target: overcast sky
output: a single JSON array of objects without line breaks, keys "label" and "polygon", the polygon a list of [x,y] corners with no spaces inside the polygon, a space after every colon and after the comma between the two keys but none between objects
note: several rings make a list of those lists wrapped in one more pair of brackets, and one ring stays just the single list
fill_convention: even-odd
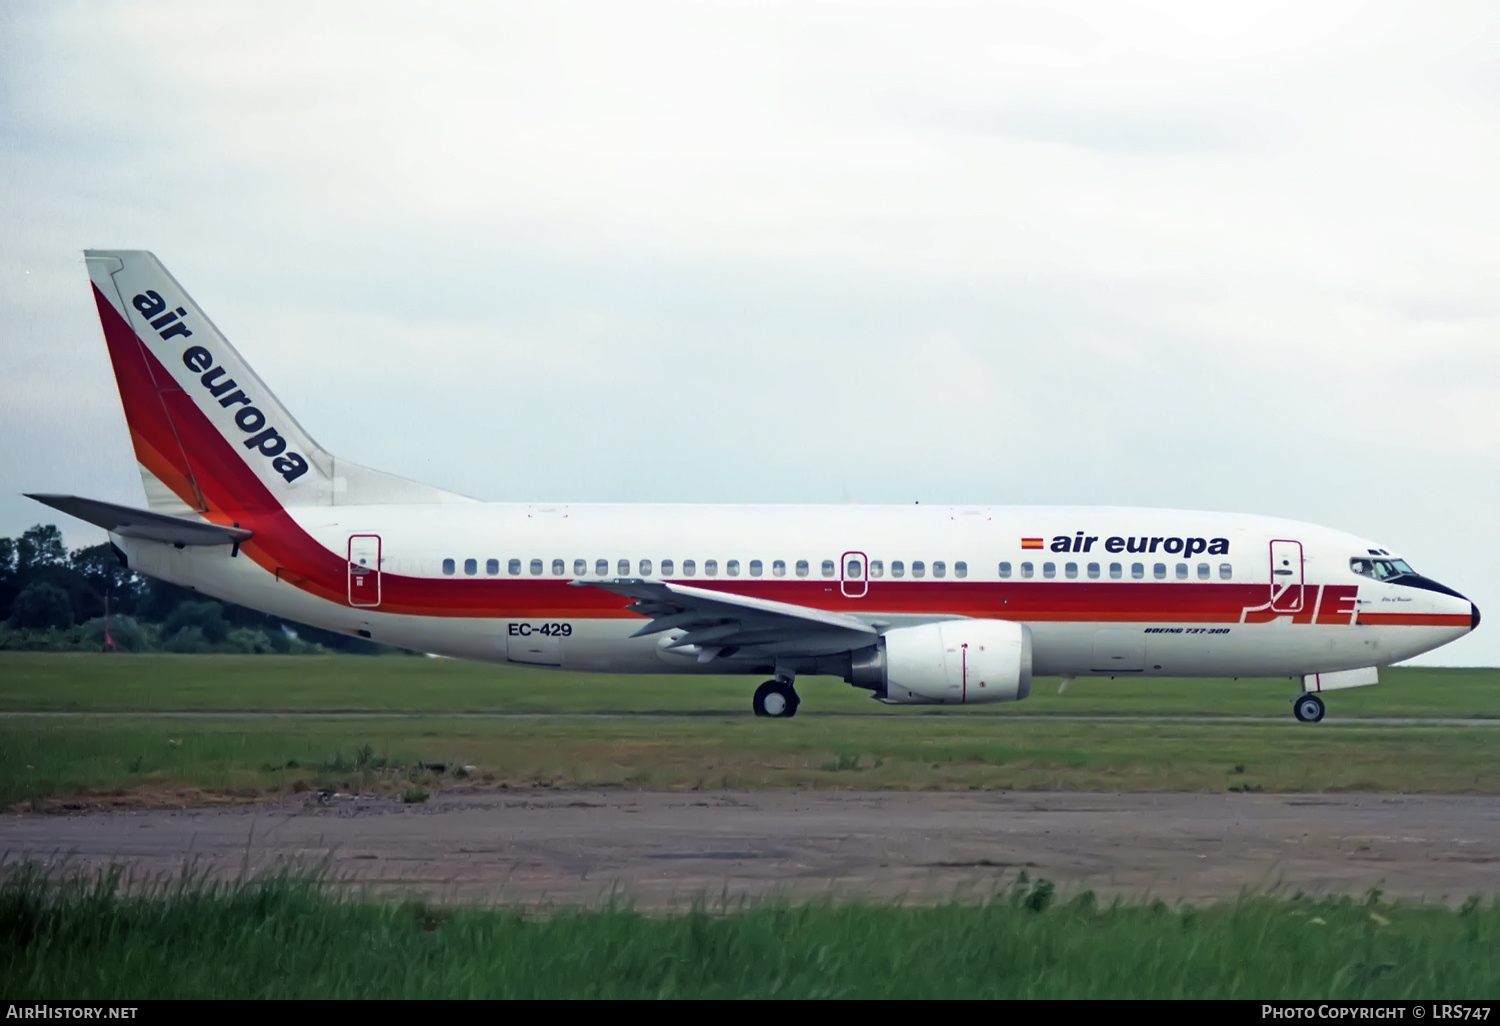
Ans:
[{"label": "overcast sky", "polygon": [[[1071,503],[1171,506],[1285,515],[1371,535],[1500,617],[1500,551],[1491,538],[1500,482],[1500,349],[1496,343],[1500,233],[1500,6],[1493,3],[807,3],[69,3],[9,1],[0,17],[0,535],[57,520],[75,546],[103,536],[19,496],[53,490],[140,505],[143,497],[79,251],[88,246],[153,249],[320,443],[341,456],[492,500]],[[1427,662],[1500,665],[1500,619]]]}]

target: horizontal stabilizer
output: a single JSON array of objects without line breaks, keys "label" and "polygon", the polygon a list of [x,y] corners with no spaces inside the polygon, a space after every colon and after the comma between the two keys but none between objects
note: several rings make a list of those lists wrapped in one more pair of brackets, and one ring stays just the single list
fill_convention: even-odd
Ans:
[{"label": "horizontal stabilizer", "polygon": [[239,543],[251,537],[250,530],[153,512],[75,496],[44,494],[27,494],[30,498],[118,535],[186,546],[222,545]]}]

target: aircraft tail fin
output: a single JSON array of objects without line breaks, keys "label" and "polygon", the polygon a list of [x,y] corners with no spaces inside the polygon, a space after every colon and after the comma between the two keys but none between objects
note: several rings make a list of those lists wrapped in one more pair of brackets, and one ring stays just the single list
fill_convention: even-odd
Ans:
[{"label": "aircraft tail fin", "polygon": [[90,250],[85,253],[100,318],[151,510],[162,513],[233,513],[301,506],[470,501],[466,497],[340,460],[316,444],[155,256],[148,251]]}]

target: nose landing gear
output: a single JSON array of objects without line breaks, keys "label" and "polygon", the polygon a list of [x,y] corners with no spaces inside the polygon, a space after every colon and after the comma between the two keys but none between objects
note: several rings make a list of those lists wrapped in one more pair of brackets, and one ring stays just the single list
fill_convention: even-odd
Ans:
[{"label": "nose landing gear", "polygon": [[1325,707],[1323,702],[1317,695],[1304,693],[1293,702],[1293,712],[1296,719],[1301,722],[1308,723],[1315,723],[1321,721],[1325,713]]},{"label": "nose landing gear", "polygon": [[790,680],[776,679],[767,681],[758,687],[754,694],[753,703],[754,714],[759,717],[782,718],[789,718],[795,715],[801,701]]}]

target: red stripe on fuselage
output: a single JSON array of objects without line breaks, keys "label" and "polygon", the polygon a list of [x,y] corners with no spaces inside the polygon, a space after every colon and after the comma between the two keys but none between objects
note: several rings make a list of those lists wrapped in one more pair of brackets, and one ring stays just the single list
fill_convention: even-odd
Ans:
[{"label": "red stripe on fuselage", "polygon": [[1377,626],[1425,626],[1470,627],[1473,619],[1470,614],[1458,614],[1414,613],[1410,614],[1394,613],[1373,613],[1359,612],[1356,622],[1360,625]]}]

